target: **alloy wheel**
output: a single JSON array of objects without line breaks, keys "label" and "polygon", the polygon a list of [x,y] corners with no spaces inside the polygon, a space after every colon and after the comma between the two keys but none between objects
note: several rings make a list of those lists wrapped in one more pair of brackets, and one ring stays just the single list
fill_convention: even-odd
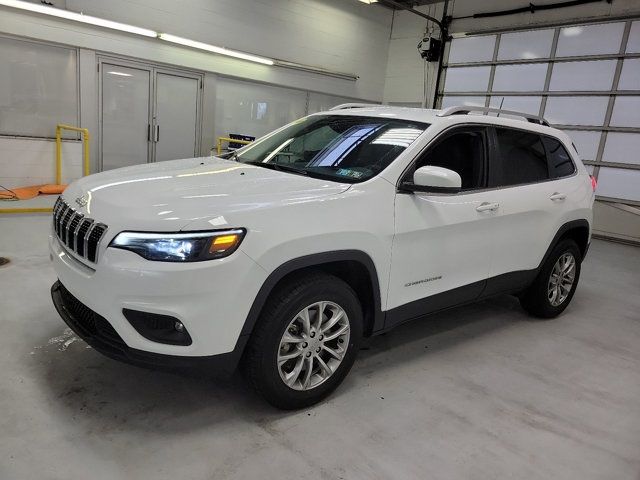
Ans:
[{"label": "alloy wheel", "polygon": [[575,280],[576,266],[576,262],[575,257],[569,252],[563,254],[559,257],[552,270],[549,278],[548,287],[548,298],[551,305],[555,307],[559,306],[568,298]]},{"label": "alloy wheel", "polygon": [[350,326],[348,317],[344,309],[335,303],[327,301],[321,301],[312,304],[301,310],[291,321],[285,330],[279,345],[277,359],[277,366],[281,378],[286,385],[295,390],[303,391],[312,389],[323,383],[333,375],[342,362],[347,351],[350,337]]}]

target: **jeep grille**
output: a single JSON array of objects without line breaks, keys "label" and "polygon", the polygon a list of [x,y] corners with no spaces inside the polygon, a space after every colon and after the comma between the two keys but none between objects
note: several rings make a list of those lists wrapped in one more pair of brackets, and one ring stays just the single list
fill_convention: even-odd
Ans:
[{"label": "jeep grille", "polygon": [[57,237],[62,244],[79,256],[93,263],[97,262],[99,244],[108,227],[104,224],[95,222],[93,219],[84,217],[84,215],[77,212],[71,207],[60,197],[56,202],[53,209],[53,227]]}]

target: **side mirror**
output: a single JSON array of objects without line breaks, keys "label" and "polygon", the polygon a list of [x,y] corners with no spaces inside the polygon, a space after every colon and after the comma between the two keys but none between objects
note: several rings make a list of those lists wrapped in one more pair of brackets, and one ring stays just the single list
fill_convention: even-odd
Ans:
[{"label": "side mirror", "polygon": [[459,174],[452,170],[435,166],[423,166],[414,171],[413,182],[402,182],[402,189],[413,192],[450,193],[458,193],[461,189],[461,178]]}]

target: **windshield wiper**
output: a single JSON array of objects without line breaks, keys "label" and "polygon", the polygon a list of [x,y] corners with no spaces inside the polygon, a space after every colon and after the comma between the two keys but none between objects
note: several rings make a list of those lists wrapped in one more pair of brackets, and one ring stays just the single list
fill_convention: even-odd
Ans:
[{"label": "windshield wiper", "polygon": [[274,170],[285,171],[301,175],[308,175],[308,171],[284,164],[272,163],[266,163],[255,161],[251,161],[249,162],[244,162],[251,165],[260,166],[265,168],[269,168]]},{"label": "windshield wiper", "polygon": [[239,161],[239,158],[237,152],[233,152],[229,153],[226,153],[222,155],[219,156],[219,158],[221,158],[232,161]]}]

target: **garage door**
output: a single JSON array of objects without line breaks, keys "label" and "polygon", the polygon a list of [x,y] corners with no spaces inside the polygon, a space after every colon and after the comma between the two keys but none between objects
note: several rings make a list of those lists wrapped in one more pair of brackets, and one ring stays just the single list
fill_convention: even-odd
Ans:
[{"label": "garage door", "polygon": [[449,43],[443,86],[439,96],[441,106],[464,105],[490,106],[542,115],[553,125],[569,133],[588,168],[598,179],[597,198],[603,201],[630,205],[632,213],[640,204],[640,19],[597,24],[577,25],[456,38]]}]

